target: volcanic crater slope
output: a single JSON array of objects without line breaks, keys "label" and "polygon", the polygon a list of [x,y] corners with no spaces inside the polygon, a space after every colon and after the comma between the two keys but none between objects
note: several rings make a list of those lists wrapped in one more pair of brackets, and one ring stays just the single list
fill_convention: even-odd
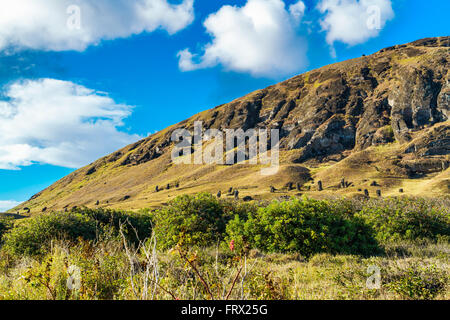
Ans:
[{"label": "volcanic crater slope", "polygon": [[[370,55],[327,66],[303,74],[201,113],[124,148],[72,173],[36,195],[13,211],[35,213],[79,206],[135,209],[160,205],[180,194],[204,191],[216,193],[220,190],[223,197],[233,197],[230,188],[239,190],[239,196],[257,200],[304,194],[314,197],[323,197],[331,195],[365,196],[409,194],[414,195],[448,195],[450,188],[449,154],[450,144],[449,102],[450,98],[449,64],[450,37],[420,39],[408,44],[389,47]],[[266,177],[259,174],[261,166],[251,165],[246,161],[232,165],[175,165],[171,160],[172,143],[170,138],[174,129],[185,128],[192,131],[195,121],[202,121],[205,129],[236,129],[265,128],[280,129],[280,169],[275,175]]]}]

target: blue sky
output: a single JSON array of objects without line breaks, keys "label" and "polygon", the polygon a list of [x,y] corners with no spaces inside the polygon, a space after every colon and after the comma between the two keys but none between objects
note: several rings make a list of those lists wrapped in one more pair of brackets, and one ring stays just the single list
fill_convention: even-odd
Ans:
[{"label": "blue sky", "polygon": [[[323,0],[319,1],[277,0],[186,0],[182,1],[150,0],[127,1],[123,0],[51,0],[47,1],[1,0],[0,12],[7,12],[7,16],[0,15],[0,194],[0,211],[5,210],[24,200],[76,169],[133,141],[185,119],[199,112],[230,101],[247,93],[273,84],[297,74],[332,63],[372,53],[382,48],[427,37],[449,35],[449,1],[389,0]],[[368,27],[368,19],[376,24]],[[371,6],[380,11],[369,11]],[[26,18],[31,13],[36,19]]]}]

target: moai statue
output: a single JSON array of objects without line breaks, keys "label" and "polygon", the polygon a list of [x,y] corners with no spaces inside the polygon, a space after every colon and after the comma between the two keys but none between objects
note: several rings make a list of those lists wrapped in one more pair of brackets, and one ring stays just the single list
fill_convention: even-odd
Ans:
[{"label": "moai statue", "polygon": [[369,197],[369,191],[366,189],[364,189],[364,193],[366,197]]},{"label": "moai statue", "polygon": [[275,192],[275,189],[272,185],[270,188],[270,192],[273,193]]},{"label": "moai statue", "polygon": [[404,193],[404,189],[402,188],[400,188],[399,191],[400,193]]},{"label": "moai statue", "polygon": [[42,209],[42,213],[43,212],[47,211],[47,207],[45,207]]},{"label": "moai statue", "polygon": [[323,190],[323,186],[322,181],[319,180],[318,183],[318,191],[322,191]]},{"label": "moai statue", "polygon": [[159,186],[156,186],[155,188],[155,192],[159,192]]},{"label": "moai statue", "polygon": [[177,182],[175,186],[177,188],[179,188],[179,182]]},{"label": "moai statue", "polygon": [[96,206],[99,206],[100,202],[98,199],[96,202]]},{"label": "moai statue", "polygon": [[340,184],[340,188],[346,188],[346,183],[344,178],[342,178]]},{"label": "moai statue", "polygon": [[237,201],[239,198],[239,191],[237,190],[234,191],[234,196]]},{"label": "moai statue", "polygon": [[297,190],[300,191],[301,191],[301,185],[302,184],[298,183],[296,185]]},{"label": "moai statue", "polygon": [[169,183],[168,185],[167,183],[167,190],[169,190],[171,188]]},{"label": "moai statue", "polygon": [[381,197],[381,190],[378,189],[376,192],[377,196],[380,197]]},{"label": "moai statue", "polygon": [[233,187],[230,187],[228,191],[228,192],[230,195],[233,191]]},{"label": "moai statue", "polygon": [[293,184],[294,183],[290,182],[288,184],[288,191],[291,191],[293,188]]},{"label": "moai statue", "polygon": [[217,198],[221,198],[221,191],[218,191],[217,196]]}]

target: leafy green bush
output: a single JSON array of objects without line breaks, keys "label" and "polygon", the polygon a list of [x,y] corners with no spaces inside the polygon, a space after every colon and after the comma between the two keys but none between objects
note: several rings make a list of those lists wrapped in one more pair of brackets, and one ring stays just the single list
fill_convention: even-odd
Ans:
[{"label": "leafy green bush", "polygon": [[363,219],[377,231],[377,240],[384,241],[428,239],[435,240],[442,236],[446,237],[450,237],[450,213],[446,208],[437,206],[435,203],[421,199],[406,198],[391,198],[380,201],[373,201],[366,203],[360,212],[355,215]]},{"label": "leafy green bush", "polygon": [[119,231],[120,225],[124,226],[124,233],[131,242],[137,243],[138,240],[143,240],[151,235],[151,214],[141,215],[118,211],[106,210],[77,209],[66,213],[54,213],[44,214],[25,220],[7,232],[4,237],[4,246],[6,250],[15,255],[37,255],[45,253],[51,240],[58,239],[63,239],[74,242],[81,238],[85,240],[95,240],[101,234],[107,231],[111,231],[117,235]]},{"label": "leafy green bush", "polygon": [[186,244],[190,245],[207,246],[211,245],[223,239],[227,223],[233,215],[233,208],[210,194],[205,193],[201,193],[194,196],[186,195],[180,196],[169,202],[168,206],[162,208],[155,213],[155,231],[158,241],[159,248],[168,249],[178,244],[181,240]]},{"label": "leafy green bush", "polygon": [[4,235],[4,246],[6,250],[16,255],[35,255],[44,253],[50,241],[57,238],[65,238],[68,240],[75,240],[80,237],[85,239],[92,240],[96,238],[96,225],[95,220],[87,216],[77,213],[55,213],[51,214],[43,214],[22,222],[17,226]]},{"label": "leafy green bush", "polygon": [[123,227],[123,233],[127,236],[128,240],[135,244],[138,244],[138,242],[151,237],[152,231],[153,215],[147,211],[142,211],[138,213],[132,212],[103,209],[96,209],[80,208],[72,210],[72,213],[77,213],[95,220],[98,225],[102,227],[107,226],[112,228],[115,232],[119,231],[121,224]]},{"label": "leafy green bush", "polygon": [[12,219],[5,218],[1,218],[3,219],[0,219],[0,243],[1,243],[3,235],[13,227],[13,223]]},{"label": "leafy green bush", "polygon": [[373,236],[373,231],[360,219],[354,217],[343,210],[338,210],[325,201],[306,199],[301,200],[294,199],[284,202],[274,202],[266,207],[260,208],[255,214],[251,213],[246,221],[237,216],[227,225],[227,241],[233,240],[237,250],[247,247],[254,247],[269,252],[298,252],[307,256],[320,252],[339,253],[352,253],[368,255],[375,254],[379,251],[377,244]]}]

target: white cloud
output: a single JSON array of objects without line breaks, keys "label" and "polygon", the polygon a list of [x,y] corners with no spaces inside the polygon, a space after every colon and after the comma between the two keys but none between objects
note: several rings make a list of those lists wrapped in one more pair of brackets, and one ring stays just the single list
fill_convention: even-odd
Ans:
[{"label": "white cloud", "polygon": [[[166,30],[170,35],[188,26],[194,20],[193,0],[184,0],[178,5],[171,4],[166,0],[76,0],[0,0],[0,50],[10,47],[57,51],[68,50],[83,51],[87,46],[96,44],[103,40],[127,37],[131,35],[146,32],[151,32],[159,28]],[[76,9],[73,5],[78,6],[80,15]],[[80,21],[80,29],[76,27]]]},{"label": "white cloud", "polygon": [[0,212],[4,212],[13,208],[19,205],[21,202],[16,201],[12,200],[0,200]]},{"label": "white cloud", "polygon": [[283,75],[298,71],[305,63],[305,43],[296,35],[296,28],[304,12],[304,5],[301,1],[290,6],[289,10],[286,9],[285,4],[282,0],[250,0],[242,7],[225,5],[219,11],[208,16],[204,23],[205,28],[212,38],[212,42],[206,45],[202,55],[192,54],[188,48],[178,53],[180,70],[187,71],[211,67],[222,64],[226,69],[241,72],[248,72],[257,76]]},{"label": "white cloud", "polygon": [[123,125],[123,120],[131,114],[132,107],[116,103],[106,95],[70,82],[50,79],[17,82],[4,89],[5,98],[0,103],[0,169],[17,169],[21,166],[26,166],[36,163],[42,163],[73,168],[77,168],[87,164],[98,158],[139,139],[139,136],[120,132],[117,128]]},{"label": "white cloud", "polygon": [[369,39],[378,35],[381,29],[385,26],[386,22],[394,17],[394,13],[390,0],[322,0],[318,5],[319,12],[325,13],[325,17],[320,22],[323,30],[327,31],[327,43],[332,44],[336,41],[340,41],[347,44],[353,45],[363,43]]}]

